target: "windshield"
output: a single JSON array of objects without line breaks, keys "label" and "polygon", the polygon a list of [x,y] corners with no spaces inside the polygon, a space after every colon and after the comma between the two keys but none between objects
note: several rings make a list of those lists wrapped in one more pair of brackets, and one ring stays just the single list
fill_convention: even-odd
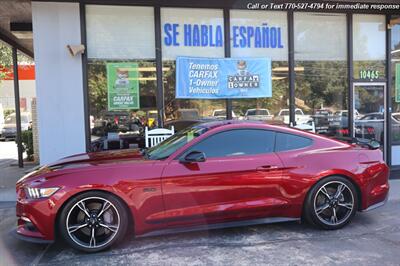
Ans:
[{"label": "windshield", "polygon": [[347,117],[347,111],[338,111],[334,113],[336,114],[334,115],[341,116]]},{"label": "windshield", "polygon": [[286,111],[281,111],[281,116],[288,116],[289,115],[289,111],[284,110]]},{"label": "windshield", "polygon": [[214,116],[226,116],[226,111],[222,110],[218,111],[214,111],[213,117]]},{"label": "windshield", "polygon": [[176,134],[157,145],[147,150],[146,155],[148,159],[155,160],[160,160],[164,159],[168,157],[177,150],[182,147],[189,142],[201,135],[205,133],[208,129],[204,127],[198,126],[194,126],[178,132]]},{"label": "windshield", "polygon": [[303,112],[300,110],[295,110],[295,114],[298,115],[303,115]]},{"label": "windshield", "polygon": [[16,124],[16,116],[14,115],[9,115],[9,116],[5,118],[5,124]]},{"label": "windshield", "polygon": [[268,110],[264,109],[260,109],[256,110],[249,110],[247,113],[247,115],[251,116],[254,115],[269,115],[269,114]]},{"label": "windshield", "polygon": [[[5,119],[5,124],[14,124],[15,126],[16,122],[16,115],[14,114],[12,114],[8,116]],[[29,119],[27,115],[21,114],[21,123],[29,123]]]}]

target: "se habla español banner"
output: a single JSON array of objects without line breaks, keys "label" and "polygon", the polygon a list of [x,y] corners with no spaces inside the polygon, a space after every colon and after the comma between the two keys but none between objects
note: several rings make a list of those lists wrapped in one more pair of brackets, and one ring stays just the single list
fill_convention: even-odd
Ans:
[{"label": "se habla espa\u00f1ol banner", "polygon": [[206,58],[184,57],[177,57],[176,64],[176,98],[187,99],[224,99],[257,98],[272,97],[272,86],[271,59],[267,58]]}]

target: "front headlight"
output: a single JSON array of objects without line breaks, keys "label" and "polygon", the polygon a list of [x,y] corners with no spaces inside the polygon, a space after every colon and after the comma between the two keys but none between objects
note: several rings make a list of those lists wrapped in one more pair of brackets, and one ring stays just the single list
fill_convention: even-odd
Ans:
[{"label": "front headlight", "polygon": [[44,198],[50,197],[52,195],[57,191],[59,190],[59,187],[55,187],[51,188],[26,188],[27,196],[28,194],[29,198],[35,199]]}]

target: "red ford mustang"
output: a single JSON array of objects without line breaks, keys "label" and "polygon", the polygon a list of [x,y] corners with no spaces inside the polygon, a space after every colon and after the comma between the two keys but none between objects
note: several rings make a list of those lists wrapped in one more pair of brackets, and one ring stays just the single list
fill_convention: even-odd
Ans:
[{"label": "red ford mustang", "polygon": [[369,210],[384,204],[388,194],[388,166],[383,162],[381,150],[344,143],[295,129],[258,123],[221,121],[195,125],[176,134],[159,145],[146,151],[128,150],[82,154],[65,158],[53,164],[42,167],[19,180],[17,184],[17,212],[18,220],[17,235],[26,240],[47,242],[62,238],[74,248],[89,252],[99,251],[107,248],[123,238],[130,231],[136,236],[143,236],[175,232],[304,219],[317,226],[326,229],[339,229],[348,223],[357,211]]}]

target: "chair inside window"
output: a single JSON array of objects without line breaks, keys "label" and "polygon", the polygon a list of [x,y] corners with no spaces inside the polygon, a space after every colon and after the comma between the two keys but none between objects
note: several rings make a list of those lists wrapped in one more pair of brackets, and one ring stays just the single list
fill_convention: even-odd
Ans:
[{"label": "chair inside window", "polygon": [[145,144],[146,148],[149,148],[157,145],[166,139],[170,137],[175,134],[174,128],[172,125],[171,130],[162,128],[158,128],[150,130],[149,131],[148,127],[145,127]]}]

